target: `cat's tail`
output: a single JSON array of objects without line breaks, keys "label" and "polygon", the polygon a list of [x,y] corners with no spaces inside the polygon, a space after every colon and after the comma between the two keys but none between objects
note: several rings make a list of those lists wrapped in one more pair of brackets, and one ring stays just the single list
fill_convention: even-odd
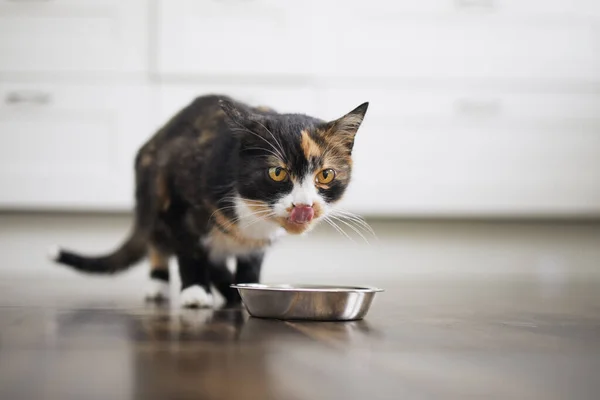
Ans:
[{"label": "cat's tail", "polygon": [[77,253],[62,249],[56,246],[50,249],[48,255],[52,260],[58,263],[70,266],[79,271],[88,273],[99,274],[111,274],[120,272],[125,270],[132,266],[139,261],[146,255],[147,249],[147,240],[146,235],[134,231],[124,243],[113,252],[109,254],[95,257],[81,255]]},{"label": "cat's tail", "polygon": [[79,271],[94,274],[112,274],[126,270],[142,259],[147,253],[147,247],[154,225],[157,214],[156,181],[153,174],[137,170],[136,178],[136,203],[134,227],[128,238],[112,253],[100,256],[86,256],[56,247],[50,249],[48,256],[55,262],[70,266]]}]

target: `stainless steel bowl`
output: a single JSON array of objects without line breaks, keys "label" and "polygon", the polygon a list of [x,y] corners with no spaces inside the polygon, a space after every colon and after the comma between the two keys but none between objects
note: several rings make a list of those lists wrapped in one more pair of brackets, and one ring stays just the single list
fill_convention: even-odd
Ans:
[{"label": "stainless steel bowl", "polygon": [[277,284],[273,285],[259,284],[238,284],[231,287],[237,288],[244,304],[251,316],[263,318],[305,320],[336,321],[358,320],[363,318],[368,311],[376,292],[384,291],[382,289],[366,287],[314,285],[297,285]]}]

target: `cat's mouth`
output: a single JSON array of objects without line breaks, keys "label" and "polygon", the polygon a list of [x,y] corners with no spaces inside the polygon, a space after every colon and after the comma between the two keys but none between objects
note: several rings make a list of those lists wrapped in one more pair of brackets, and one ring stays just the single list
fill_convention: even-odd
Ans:
[{"label": "cat's mouth", "polygon": [[279,217],[278,221],[283,228],[289,233],[295,234],[299,234],[307,231],[322,214],[322,208],[316,203],[311,206],[305,205],[296,205],[289,208],[287,218]]},{"label": "cat's mouth", "polygon": [[312,221],[315,215],[315,211],[313,206],[303,205],[299,205],[293,207],[289,214],[288,219],[291,223],[303,225],[308,223]]}]

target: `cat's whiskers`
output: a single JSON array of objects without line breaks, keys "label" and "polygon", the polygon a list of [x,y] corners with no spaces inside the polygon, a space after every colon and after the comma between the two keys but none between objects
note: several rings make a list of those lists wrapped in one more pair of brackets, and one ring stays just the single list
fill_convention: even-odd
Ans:
[{"label": "cat's whiskers", "polygon": [[[237,209],[238,207],[239,206],[235,203],[241,198],[237,197],[224,197],[218,202],[220,203],[224,203],[222,202],[229,203],[229,204],[219,208],[212,213],[214,214],[211,214],[211,218],[217,211],[220,211],[230,209]],[[264,206],[264,202],[256,200],[244,199],[243,198],[243,202],[247,203],[249,205],[257,207],[261,207]]]},{"label": "cat's whiskers", "polygon": [[356,233],[368,244],[370,244],[366,237],[361,233],[359,229],[358,229],[353,225],[337,216],[333,215],[330,217],[348,226],[349,227]]},{"label": "cat's whiskers", "polygon": [[324,216],[323,219],[328,223],[341,234],[347,238],[351,241],[355,243],[355,242],[343,229],[327,216]]},{"label": "cat's whiskers", "polygon": [[370,228],[371,232],[373,230],[372,229],[368,223],[366,223],[365,219],[359,215],[354,213],[347,210],[336,207],[332,211],[332,213],[342,215],[351,218],[355,219],[364,223],[366,227]]},{"label": "cat's whiskers", "polygon": [[276,212],[271,211],[270,213],[263,214],[246,224],[242,225],[238,227],[243,230],[259,222],[265,221],[267,218],[276,216]]},{"label": "cat's whiskers", "polygon": [[285,154],[285,150],[284,152],[283,147],[281,144],[277,139],[273,133],[264,125],[260,122],[258,121],[254,121],[256,122],[261,126],[268,132],[279,147],[279,151],[280,150],[282,154]]},{"label": "cat's whiskers", "polygon": [[[217,209],[210,215],[208,220],[210,221],[215,215],[216,214],[225,210],[234,209],[234,210],[238,208],[238,206],[234,202],[240,199],[237,197],[225,197],[220,200],[223,201],[232,201],[230,202],[234,204],[224,206]],[[243,201],[251,205],[256,206],[264,206],[264,202],[259,201],[255,200],[245,199]],[[237,217],[230,221],[236,221],[241,217],[237,216],[235,216]]]},{"label": "cat's whiskers", "polygon": [[326,222],[332,227],[339,233],[342,234],[342,233],[338,226],[334,225],[332,222],[328,217],[324,216],[323,219]]},{"label": "cat's whiskers", "polygon": [[235,203],[240,200],[246,203],[254,205],[254,204],[259,205],[264,205],[265,203],[264,201],[248,199],[246,198],[242,198],[238,196],[227,196],[229,197],[225,197],[221,198],[219,202],[226,202]]},{"label": "cat's whiskers", "polygon": [[278,154],[277,154],[271,150],[259,147],[249,147],[251,148],[246,148],[243,150],[260,150],[265,151],[271,154],[281,161],[283,164],[284,160],[281,159]]},{"label": "cat's whiskers", "polygon": [[[224,206],[217,209],[209,216],[208,221],[209,223],[217,213],[222,213],[222,211],[232,209],[237,209],[237,205],[233,204],[233,205]],[[234,217],[236,218],[231,219],[227,225],[227,228],[231,226],[239,220],[241,218],[238,216]]]},{"label": "cat's whiskers", "polygon": [[262,220],[266,215],[273,211],[269,209],[265,209],[263,210],[258,210],[248,214],[231,219],[228,224],[222,226],[223,229],[227,229],[235,225],[239,228],[242,228],[242,226],[238,225],[238,222],[242,221],[242,220],[254,217],[254,222],[258,222]]},{"label": "cat's whiskers", "polygon": [[244,219],[254,216],[258,216],[267,211],[268,210],[259,210],[261,211],[256,211],[251,214],[241,216],[239,215],[232,219],[227,222],[229,223],[224,226],[225,227],[230,227]]},{"label": "cat's whiskers", "polygon": [[209,219],[213,217],[217,212],[221,212],[225,210],[234,209],[238,207],[234,205],[230,206],[227,206],[221,207],[216,210],[210,215]]},{"label": "cat's whiskers", "polygon": [[[332,217],[350,227],[359,235],[362,237],[362,232],[366,233],[364,234],[373,236],[373,239],[378,240],[377,236],[374,235],[363,226],[359,224],[355,221],[351,219],[343,219],[348,217],[346,217],[332,216]],[[363,239],[367,242],[369,241],[365,238]]]},{"label": "cat's whiskers", "polygon": [[240,200],[246,201],[249,202],[259,202],[264,203],[264,201],[251,199],[247,198],[242,198],[242,197],[238,195],[236,196],[225,196],[220,199],[220,201],[229,200],[235,201]]},{"label": "cat's whiskers", "polygon": [[255,132],[247,128],[243,127],[243,126],[236,122],[236,124],[241,128],[232,129],[235,130],[239,130],[250,133],[251,134],[259,138],[272,147],[273,149],[279,156],[284,162],[287,159],[283,155],[273,144],[263,137]]},{"label": "cat's whiskers", "polygon": [[376,234],[371,226],[361,217],[351,212],[345,210],[339,209],[334,209],[330,214],[343,218],[345,218],[357,224],[367,231],[376,239],[378,239]]}]

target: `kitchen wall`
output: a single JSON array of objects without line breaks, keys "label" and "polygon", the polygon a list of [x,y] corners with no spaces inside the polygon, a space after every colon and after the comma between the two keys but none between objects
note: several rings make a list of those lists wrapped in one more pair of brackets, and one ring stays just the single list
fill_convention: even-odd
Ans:
[{"label": "kitchen wall", "polygon": [[340,116],[367,99],[372,104],[356,142],[354,183],[345,206],[364,214],[384,216],[591,216],[600,213],[600,3],[594,0],[482,0],[365,1],[200,0],[89,0],[17,1],[1,0],[0,13],[0,208],[14,210],[128,210],[131,205],[133,178],[131,162],[137,147],[161,124],[196,95],[212,92],[227,93],[254,104],[267,104],[279,110],[310,113],[328,119]]},{"label": "kitchen wall", "polygon": [[[22,277],[59,278],[78,281],[84,278],[44,261],[47,245],[55,243],[97,253],[113,247],[128,229],[133,188],[132,158],[140,144],[175,112],[200,93],[227,93],[253,104],[266,104],[282,111],[305,112],[330,120],[369,100],[370,110],[356,140],[354,181],[344,206],[368,217],[380,239],[368,245],[356,237],[354,244],[325,226],[305,238],[288,238],[268,256],[265,280],[312,280],[317,275],[325,280],[367,283],[389,278],[432,277],[462,272],[474,277],[515,273],[561,282],[573,271],[582,276],[598,274],[600,228],[593,222],[600,214],[600,3],[595,0],[423,0],[419,1],[249,0],[64,0],[40,1],[0,0],[0,253],[4,258],[0,272]],[[126,276],[137,282],[146,272],[140,267]]]}]

